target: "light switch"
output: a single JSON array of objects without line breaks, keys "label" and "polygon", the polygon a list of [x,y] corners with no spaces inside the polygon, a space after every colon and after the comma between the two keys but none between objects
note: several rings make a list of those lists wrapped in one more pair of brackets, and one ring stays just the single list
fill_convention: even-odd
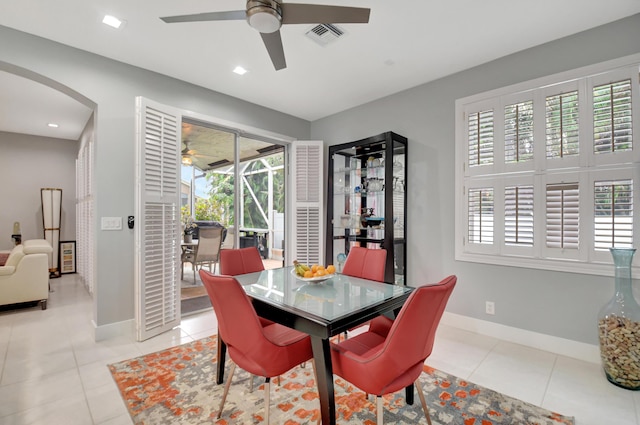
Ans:
[{"label": "light switch", "polygon": [[102,217],[101,220],[101,230],[122,230],[122,217]]}]

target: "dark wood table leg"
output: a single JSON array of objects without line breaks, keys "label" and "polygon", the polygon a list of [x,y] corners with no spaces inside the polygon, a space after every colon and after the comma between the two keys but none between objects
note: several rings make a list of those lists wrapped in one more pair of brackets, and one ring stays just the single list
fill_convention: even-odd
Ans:
[{"label": "dark wood table leg", "polygon": [[335,401],[332,366],[331,361],[330,345],[329,340],[314,336],[311,336],[311,340],[317,376],[317,386],[319,395],[321,419],[322,425],[336,425],[335,405]]},{"label": "dark wood table leg", "polygon": [[217,365],[216,384],[222,384],[224,380],[224,376],[226,353],[226,345],[218,333],[217,338]]}]

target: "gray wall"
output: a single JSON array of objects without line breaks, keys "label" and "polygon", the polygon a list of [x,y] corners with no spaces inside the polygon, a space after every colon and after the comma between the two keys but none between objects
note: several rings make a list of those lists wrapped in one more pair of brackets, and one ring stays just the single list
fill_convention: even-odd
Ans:
[{"label": "gray wall", "polygon": [[75,161],[79,143],[74,141],[11,133],[0,132],[0,203],[0,250],[10,250],[14,245],[11,236],[14,222],[20,222],[23,240],[39,238],[44,238],[40,188],[47,187],[63,189],[61,221],[61,240],[75,240]]},{"label": "gray wall", "polygon": [[[544,76],[640,52],[640,14],[614,23],[530,49],[317,121],[311,124],[311,137],[333,144],[356,140],[386,131],[393,131],[409,138],[408,183],[408,284],[415,285],[437,281],[449,274],[456,274],[460,279],[447,308],[450,312],[524,329],[593,344],[597,344],[596,319],[599,308],[613,295],[613,278],[572,273],[567,273],[460,262],[454,261],[454,111],[456,99]],[[484,314],[485,300],[495,301],[495,317]]]},{"label": "gray wall", "polygon": [[[640,52],[640,14],[612,24],[528,50],[312,123],[156,74],[9,29],[0,26],[0,60],[45,76],[66,86],[97,104],[96,137],[97,216],[127,216],[134,212],[134,97],[143,96],[159,102],[301,139],[321,139],[330,144],[345,142],[392,130],[409,138],[409,205],[408,280],[414,284],[435,281],[452,272],[459,276],[459,283],[447,309],[451,312],[588,343],[596,343],[595,316],[599,308],[612,295],[613,279],[572,273],[561,273],[458,262],[454,260],[453,184],[454,180],[454,103],[457,98],[578,67]],[[127,230],[120,232],[98,232],[96,253],[98,272],[96,311],[96,324],[103,325],[133,319],[133,234]],[[484,300],[496,301],[496,316],[485,316]]]},{"label": "gray wall", "polygon": [[[95,168],[96,218],[108,216],[123,217],[134,214],[135,134],[135,96],[142,96],[167,105],[301,139],[308,139],[310,131],[309,122],[155,73],[114,61],[57,43],[0,26],[0,68],[19,67],[57,82],[97,105],[95,126],[96,160]],[[96,244],[97,274],[95,308],[95,323],[100,326],[134,319],[134,233],[129,230],[104,232],[96,228]]]}]

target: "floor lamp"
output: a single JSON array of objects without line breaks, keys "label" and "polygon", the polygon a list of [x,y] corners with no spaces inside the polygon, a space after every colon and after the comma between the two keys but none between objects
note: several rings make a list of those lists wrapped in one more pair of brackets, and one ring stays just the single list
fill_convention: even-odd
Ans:
[{"label": "floor lamp", "polygon": [[49,267],[50,277],[60,277],[59,264],[59,246],[60,238],[61,216],[62,189],[54,188],[41,188],[42,210],[43,219],[44,237],[52,246],[52,251],[49,255]]}]

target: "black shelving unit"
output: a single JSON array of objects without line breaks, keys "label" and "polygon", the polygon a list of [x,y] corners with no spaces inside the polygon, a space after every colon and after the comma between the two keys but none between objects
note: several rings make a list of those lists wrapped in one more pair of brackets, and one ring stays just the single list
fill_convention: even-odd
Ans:
[{"label": "black shelving unit", "polygon": [[406,267],[406,216],[407,138],[392,132],[388,132],[364,139],[329,147],[327,217],[326,263],[341,267],[340,254],[348,255],[351,246],[357,245],[373,248],[383,248],[387,250],[387,260],[385,270],[385,279],[387,283],[403,284]]}]

